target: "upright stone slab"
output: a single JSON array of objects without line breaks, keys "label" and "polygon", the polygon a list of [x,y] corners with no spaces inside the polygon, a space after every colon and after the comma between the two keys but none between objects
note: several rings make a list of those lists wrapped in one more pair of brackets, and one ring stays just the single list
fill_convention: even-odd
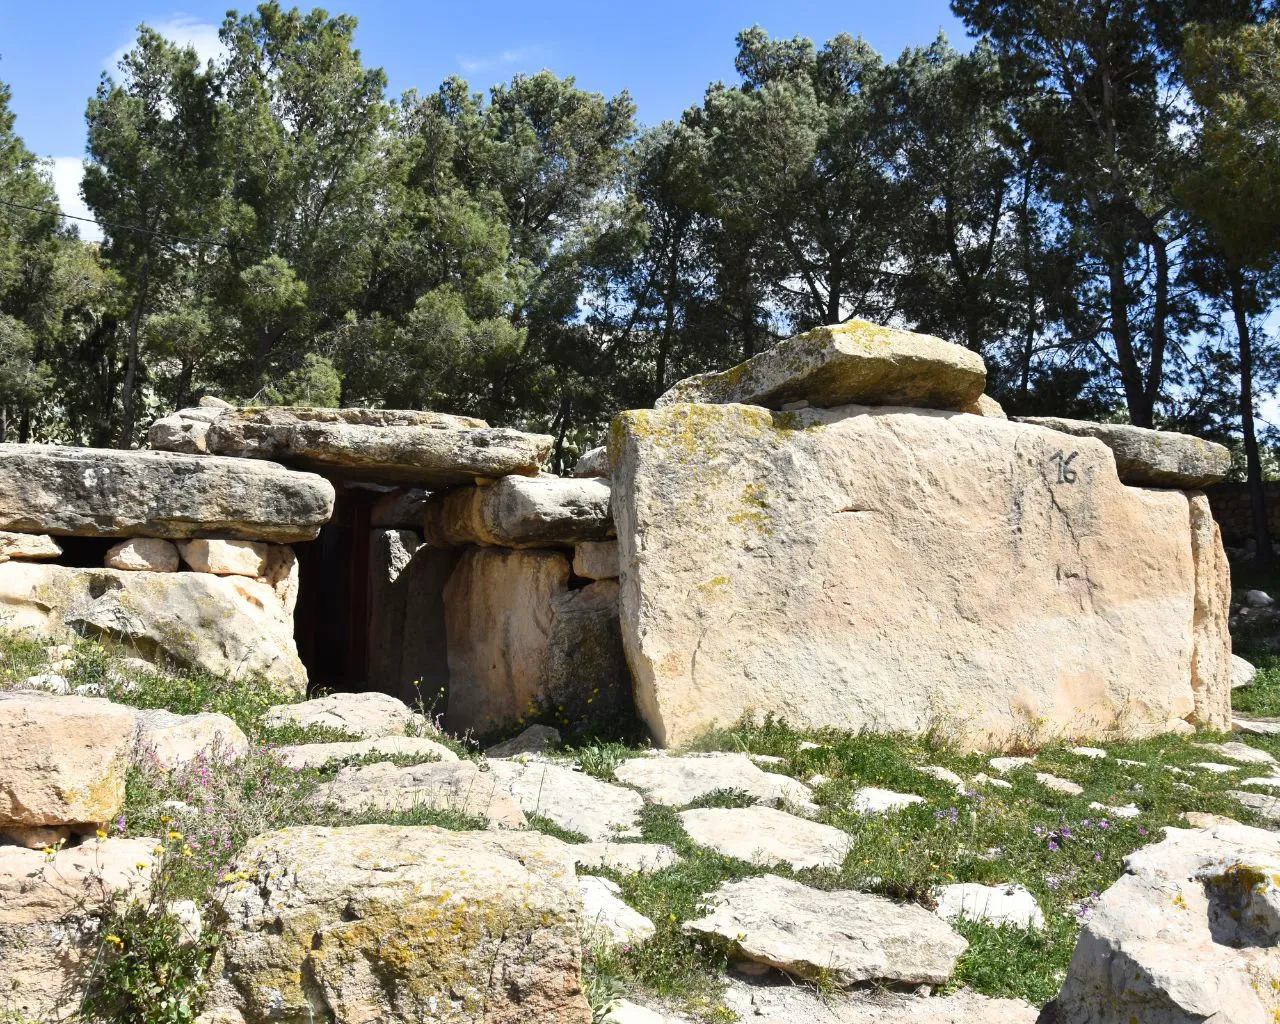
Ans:
[{"label": "upright stone slab", "polygon": [[462,550],[434,548],[424,544],[416,549],[406,569],[407,587],[404,628],[400,662],[400,696],[408,703],[415,705],[421,701],[428,710],[442,714],[448,697],[449,672],[444,590],[462,555]]},{"label": "upright stone slab", "polygon": [[420,543],[418,535],[410,530],[372,530],[369,571],[369,657],[368,680],[371,689],[400,693],[409,586],[409,578],[406,571]]},{"label": "upright stone slab", "polygon": [[777,409],[789,403],[804,402],[825,408],[856,403],[962,410],[976,409],[985,387],[986,371],[981,357],[965,348],[928,335],[910,333],[855,319],[836,326],[820,327],[787,340],[727,371],[702,374],[679,382],[656,401],[659,407],[682,403],[744,403]]},{"label": "upright stone slab", "polygon": [[920,732],[937,726],[993,746],[1038,729],[1053,735],[1139,736],[1184,726],[1197,712],[1208,721],[1226,712],[1219,695],[1197,709],[1193,672],[1197,583],[1188,498],[1180,492],[1139,490],[1120,484],[1109,449],[1083,437],[1065,454],[1061,433],[992,418],[919,410],[850,408],[774,414],[751,406],[683,405],[621,414],[613,427],[614,509],[620,546],[622,628],[639,710],[661,745],[679,744],[748,713],[773,712],[796,726]]},{"label": "upright stone slab", "polygon": [[634,712],[629,671],[622,642],[618,616],[618,585],[616,580],[599,580],[585,587],[560,594],[553,601],[552,621],[543,671],[543,685],[547,700],[563,722],[606,721],[614,722],[624,720]]},{"label": "upright stone slab", "polygon": [[1211,729],[1225,731],[1231,727],[1231,693],[1233,672],[1232,645],[1228,622],[1231,594],[1230,571],[1222,543],[1220,530],[1213,517],[1207,497],[1201,492],[1188,494],[1193,557],[1195,565],[1195,598],[1193,628],[1194,650],[1192,664],[1192,682],[1197,722]]},{"label": "upright stone slab", "polygon": [[185,538],[210,535],[285,543],[313,539],[332,515],[335,494],[332,485],[317,475],[292,471],[271,463],[150,451],[107,450],[43,445],[0,444],[0,529],[78,536]]},{"label": "upright stone slab", "polygon": [[1023,417],[1020,422],[1038,425],[1074,436],[1094,438],[1103,442],[1113,451],[1120,480],[1138,486],[1198,488],[1222,481],[1230,468],[1231,456],[1225,446],[1190,435],[1169,431],[1155,430],[1124,424],[1103,423],[1052,417]]}]

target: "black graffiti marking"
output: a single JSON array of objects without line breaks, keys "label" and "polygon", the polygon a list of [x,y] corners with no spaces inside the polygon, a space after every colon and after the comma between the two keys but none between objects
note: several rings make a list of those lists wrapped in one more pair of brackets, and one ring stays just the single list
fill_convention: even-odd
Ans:
[{"label": "black graffiti marking", "polygon": [[1068,455],[1064,455],[1063,451],[1059,449],[1049,460],[1057,463],[1057,483],[1062,484],[1074,484],[1078,478],[1077,472],[1070,468],[1072,462],[1079,455],[1079,451],[1073,451]]}]

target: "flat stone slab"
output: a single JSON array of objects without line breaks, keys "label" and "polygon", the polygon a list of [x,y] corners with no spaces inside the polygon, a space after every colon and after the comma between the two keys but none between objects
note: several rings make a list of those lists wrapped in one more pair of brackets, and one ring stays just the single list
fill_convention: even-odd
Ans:
[{"label": "flat stone slab", "polygon": [[652,873],[680,863],[682,859],[672,848],[664,844],[604,842],[573,844],[572,851],[577,865],[581,868],[608,868],[626,874]]},{"label": "flat stone slab", "polygon": [[923,797],[915,794],[906,794],[876,787],[863,787],[854,793],[851,804],[853,810],[862,814],[881,814],[899,810],[910,805],[925,802]]},{"label": "flat stone slab", "polygon": [[79,448],[48,445],[0,444],[0,529],[73,536],[186,538],[214,534],[235,538],[286,543],[313,539],[332,515],[335,494],[331,484],[318,475],[293,471],[272,463],[158,452]]},{"label": "flat stone slab", "polygon": [[1247,764],[1275,765],[1277,762],[1275,757],[1266,751],[1237,741],[1222,743],[1198,743],[1193,745],[1198,748],[1213,753],[1227,760]]},{"label": "flat stone slab", "polygon": [[1255,735],[1280,735],[1280,719],[1254,719],[1232,718],[1232,728],[1237,731]]},{"label": "flat stone slab", "polygon": [[201,443],[209,453],[277,461],[348,479],[439,488],[473,483],[474,478],[536,473],[554,442],[550,436],[490,427],[482,420],[427,412],[392,410],[286,408],[222,409],[204,429],[193,428],[198,440],[174,426],[169,417],[153,426],[150,437],[153,446],[174,446],[186,451]]},{"label": "flat stone slab", "polygon": [[931,336],[887,328],[859,319],[836,326],[818,328],[786,340],[727,371],[702,374],[680,381],[656,401],[658,407],[681,403],[740,403],[775,408],[802,401],[821,408],[850,404],[886,405],[961,410],[977,403],[985,388],[986,372],[982,357],[962,347]]},{"label": "flat stone slab", "polygon": [[62,549],[50,536],[42,534],[17,533],[0,529],[0,564],[12,559],[29,560],[39,560],[59,557],[62,553]]},{"label": "flat stone slab", "polygon": [[357,739],[365,739],[392,736],[405,736],[406,730],[425,727],[425,716],[411,710],[405,703],[388,694],[370,691],[359,693],[336,693],[296,703],[277,705],[267,709],[263,722],[268,728],[292,725],[302,728],[316,727],[340,730]]},{"label": "flat stone slab", "polygon": [[687,933],[714,935],[735,943],[746,959],[764,963],[809,980],[826,979],[844,987],[867,981],[940,985],[949,978],[968,943],[947,924],[921,907],[853,891],[821,891],[778,876],[767,875],[721,885],[711,896],[713,908],[708,915],[683,925]]},{"label": "flat stone slab", "polygon": [[546,474],[535,476],[506,476],[486,486],[461,488],[430,496],[425,507],[425,536],[428,543],[440,547],[476,544],[514,548],[542,547],[605,540],[612,529],[611,486],[606,478],[563,478]]},{"label": "flat stone slab", "polygon": [[583,902],[583,916],[585,933],[589,944],[598,943],[611,947],[622,946],[642,942],[654,935],[656,930],[651,920],[633,909],[622,899],[620,887],[611,880],[596,876],[580,876],[578,882]]},{"label": "flat stone slab", "polygon": [[405,812],[424,806],[439,810],[452,810],[488,821],[491,826],[501,828],[520,828],[526,824],[525,816],[515,802],[504,793],[484,784],[483,775],[473,762],[460,760],[427,763],[401,768],[387,762],[343,768],[332,781],[320,787],[313,798],[317,805],[330,805],[345,813],[353,814],[372,811]]},{"label": "flat stone slab", "polygon": [[692,840],[725,856],[763,866],[785,863],[796,869],[815,867],[838,868],[843,862],[852,840],[848,834],[832,826],[804,819],[773,808],[754,806],[745,808],[705,808],[679,812],[680,821]]},{"label": "flat stone slab", "polygon": [[516,736],[488,748],[485,754],[490,758],[504,758],[527,754],[538,754],[558,746],[561,742],[561,736],[558,730],[550,726],[535,724],[525,729]]},{"label": "flat stone slab", "polygon": [[1037,782],[1051,790],[1069,796],[1079,796],[1084,792],[1083,787],[1072,781],[1045,772],[1036,772],[1035,777]]},{"label": "flat stone slab", "polygon": [[1054,417],[1018,417],[1016,421],[1044,427],[1074,436],[1095,438],[1108,446],[1114,454],[1118,473],[1123,482],[1130,485],[1198,488],[1222,481],[1230,468],[1230,453],[1225,446],[1190,435],[1137,427],[1126,424],[1108,424]]},{"label": "flat stone slab", "polygon": [[561,827],[598,841],[612,837],[638,834],[639,815],[643,805],[642,796],[629,789],[608,783],[565,766],[534,760],[492,760],[487,763],[480,785],[482,792],[494,791],[508,796],[526,813],[546,817]]},{"label": "flat stone slab", "polygon": [[1273,823],[1280,823],[1280,796],[1252,792],[1240,790],[1229,790],[1226,794],[1264,819]]},{"label": "flat stone slab", "polygon": [[419,757],[424,760],[445,761],[458,761],[457,754],[447,746],[429,739],[420,737],[390,735],[357,741],[290,745],[277,748],[273,753],[286,766],[297,769],[322,768],[338,762],[375,755],[409,757]]},{"label": "flat stone slab", "polygon": [[179,714],[163,709],[147,709],[136,712],[136,745],[139,756],[164,769],[173,769],[204,757],[215,765],[242,759],[250,752],[250,741],[232,719],[223,714],[207,712],[187,715]]},{"label": "flat stone slab", "polygon": [[1034,897],[1025,887],[1016,884],[988,885],[973,883],[958,883],[938,887],[933,894],[937,902],[934,912],[944,920],[951,921],[961,918],[997,925],[1010,925],[1025,929],[1036,929],[1044,927],[1044,916]]},{"label": "flat stone slab", "polygon": [[[731,980],[723,997],[724,1004],[737,1013],[743,1024],[1036,1024],[1040,1010],[1021,1000],[990,998],[965,989],[942,996],[925,996],[884,991],[854,991],[847,994],[818,992],[790,981],[765,978],[758,981]],[[678,1024],[675,1019],[635,1017],[634,1024]],[[630,1018],[623,1018],[617,1024],[633,1024]]]},{"label": "flat stone slab", "polygon": [[802,806],[811,805],[812,793],[807,786],[787,776],[763,771],[747,755],[738,753],[714,753],[627,759],[614,772],[616,779],[640,790],[649,801],[678,808],[716,791],[733,790],[745,792],[765,804],[788,802]]}]

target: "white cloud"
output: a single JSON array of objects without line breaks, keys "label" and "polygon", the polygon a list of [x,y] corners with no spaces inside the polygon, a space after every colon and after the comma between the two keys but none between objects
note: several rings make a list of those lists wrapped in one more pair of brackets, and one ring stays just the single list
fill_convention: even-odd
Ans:
[{"label": "white cloud", "polygon": [[[149,27],[175,44],[193,47],[202,63],[215,60],[226,53],[218,36],[219,26],[192,17],[179,15],[163,21],[150,23]],[[104,66],[106,71],[114,77],[119,77],[118,63],[136,43],[136,36],[120,46],[107,57]]]},{"label": "white cloud", "polygon": [[464,73],[469,74],[498,70],[520,64],[543,59],[545,48],[540,46],[526,46],[518,48],[507,49],[495,54],[481,57],[458,57],[458,63]]},{"label": "white cloud", "polygon": [[[91,218],[92,214],[80,195],[80,187],[83,176],[84,161],[79,156],[50,157],[49,167],[59,204],[63,213],[74,217]],[[82,238],[91,241],[102,241],[103,233],[97,225],[78,220],[74,220],[69,222],[77,227]]]}]

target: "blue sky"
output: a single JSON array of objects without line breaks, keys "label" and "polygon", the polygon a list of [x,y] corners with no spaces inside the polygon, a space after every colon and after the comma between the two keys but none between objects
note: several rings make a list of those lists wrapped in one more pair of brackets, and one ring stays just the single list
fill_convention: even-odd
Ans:
[{"label": "blue sky", "polygon": [[[576,77],[580,85],[609,95],[628,88],[645,124],[676,116],[699,98],[709,81],[733,78],[734,36],[738,30],[756,23],[777,36],[804,35],[822,41],[841,31],[862,35],[881,52],[894,55],[906,46],[926,44],[942,28],[957,45],[964,39],[964,28],[951,14],[946,0],[750,0],[734,3],[699,0],[622,3],[490,0],[485,3],[389,2],[351,0],[326,7],[353,14],[359,19],[356,40],[365,62],[385,69],[393,95],[411,87],[430,90],[449,74],[460,74],[481,88],[521,71],[551,70]],[[216,30],[229,3],[189,0],[176,8],[154,0],[0,0],[0,79],[11,85],[18,131],[37,154],[55,159],[54,176],[67,213],[84,212],[76,196],[84,144],[84,109],[102,71],[112,67],[142,21],[179,41],[192,43],[204,56],[216,52]]]}]

